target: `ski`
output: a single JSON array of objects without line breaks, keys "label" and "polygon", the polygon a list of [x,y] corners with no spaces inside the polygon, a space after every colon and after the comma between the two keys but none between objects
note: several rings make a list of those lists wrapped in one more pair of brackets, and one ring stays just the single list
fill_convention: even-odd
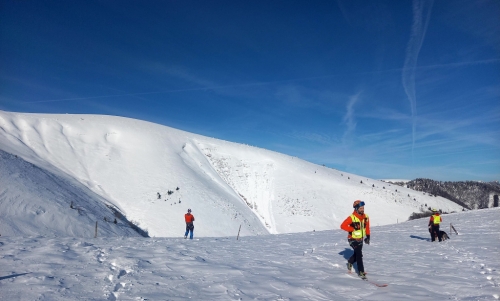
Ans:
[{"label": "ski", "polygon": [[375,282],[370,280],[366,278],[367,279],[363,279],[359,277],[354,277],[354,274],[351,272],[347,272],[348,275],[354,278],[358,278],[369,283],[378,287],[387,287],[388,285],[389,284],[384,284]]},{"label": "ski", "polygon": [[378,287],[386,287],[389,285],[387,284],[383,284],[377,283],[368,279],[362,279],[365,281],[369,283]]}]

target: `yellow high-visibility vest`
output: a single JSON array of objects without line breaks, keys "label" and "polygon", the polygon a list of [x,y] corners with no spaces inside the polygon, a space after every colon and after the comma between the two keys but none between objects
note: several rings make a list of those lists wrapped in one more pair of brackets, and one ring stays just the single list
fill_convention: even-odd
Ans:
[{"label": "yellow high-visibility vest", "polygon": [[353,214],[350,216],[353,223],[360,223],[360,229],[358,230],[356,230],[351,233],[351,237],[355,239],[362,239],[366,234],[365,229],[365,225],[364,221],[367,220],[368,220],[368,215],[364,214],[366,218],[361,220],[356,216]]},{"label": "yellow high-visibility vest", "polygon": [[441,222],[441,217],[438,215],[433,215],[433,221],[434,225],[439,225]]}]

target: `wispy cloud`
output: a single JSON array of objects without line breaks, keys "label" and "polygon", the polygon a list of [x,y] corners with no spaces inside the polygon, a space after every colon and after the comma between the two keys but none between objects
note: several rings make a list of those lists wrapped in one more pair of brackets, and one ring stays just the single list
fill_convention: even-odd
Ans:
[{"label": "wispy cloud", "polygon": [[412,123],[412,151],[415,143],[417,106],[415,87],[415,70],[417,63],[418,57],[426,32],[431,12],[433,1],[419,0],[413,0],[413,20],[410,37],[406,51],[406,56],[402,73],[402,81],[405,92],[410,102],[413,122]]},{"label": "wispy cloud", "polygon": [[287,135],[288,136],[295,139],[313,142],[324,145],[332,145],[337,141],[329,135],[322,133],[317,133],[301,131],[296,131],[291,134]]},{"label": "wispy cloud", "polygon": [[379,150],[378,155],[397,152],[402,152],[410,150],[407,142],[415,140],[415,145],[412,145],[411,150],[418,150],[418,157],[428,154],[439,154],[443,155],[450,154],[474,148],[480,148],[489,149],[493,147],[500,149],[499,131],[497,126],[500,121],[498,115],[493,112],[479,116],[475,116],[458,120],[454,118],[445,119],[442,115],[436,114],[430,114],[418,117],[419,131],[415,137],[408,135],[404,130],[404,126],[408,124],[410,118],[399,118],[397,112],[390,115],[379,114],[379,116],[372,116],[375,118],[386,119],[398,122],[402,125],[389,130],[360,135],[357,140],[359,143],[358,148],[367,147]]},{"label": "wispy cloud", "polygon": [[337,114],[339,107],[343,106],[346,98],[348,94],[328,89],[317,89],[290,83],[285,85],[277,85],[272,94],[272,98],[280,101],[285,105],[300,108],[313,108],[325,112]]},{"label": "wispy cloud", "polygon": [[344,141],[350,137],[355,130],[356,128],[356,123],[354,113],[355,115],[355,111],[354,107],[360,98],[361,92],[356,93],[358,94],[353,95],[350,97],[346,107],[346,113],[343,118],[343,122],[347,125],[347,128],[344,134],[344,138],[343,139]]},{"label": "wispy cloud", "polygon": [[279,87],[275,95],[279,99],[280,99],[286,103],[286,104],[297,105],[303,102],[303,96],[301,92],[299,90],[297,86],[291,85],[285,85],[287,86],[283,86]]},{"label": "wispy cloud", "polygon": [[[446,118],[442,114],[434,113],[418,116],[417,121],[420,129],[415,137],[407,128],[411,121],[411,117],[393,110],[379,110],[371,115],[356,112],[356,103],[360,100],[358,95],[354,95],[349,100],[344,120],[349,130],[359,132],[357,136],[351,135],[348,140],[344,139],[341,143],[331,143],[327,149],[308,149],[303,157],[318,163],[325,163],[343,170],[378,178],[389,177],[405,177],[414,178],[420,176],[446,180],[481,179],[495,179],[495,166],[499,166],[500,160],[497,155],[500,150],[500,130],[498,126],[500,120],[498,112],[494,112],[457,119],[453,115]],[[390,121],[387,127],[382,127],[380,131],[364,128],[360,128],[356,121],[367,117]],[[482,173],[468,171],[467,165],[474,166],[482,165]],[[413,166],[407,163],[411,160],[410,153],[420,164]],[[410,144],[414,138],[415,145]]]},{"label": "wispy cloud", "polygon": [[402,121],[411,123],[411,116],[407,114],[398,111],[391,108],[378,107],[374,109],[374,110],[366,112],[360,113],[360,116],[364,118],[370,118],[383,120],[387,120]]},{"label": "wispy cloud", "polygon": [[[350,75],[380,74],[384,73],[405,72],[411,71],[412,77],[408,78],[413,80],[412,88],[414,92],[414,71],[423,69],[456,68],[464,67],[481,64],[500,64],[500,59],[491,59],[432,65],[424,66],[413,66],[410,70],[406,64],[403,68],[399,68],[371,71],[361,71],[357,72],[325,75],[321,76],[298,78],[284,79],[272,81],[265,81],[243,82],[232,84],[220,84],[216,82],[202,78],[190,72],[185,68],[179,66],[170,68],[160,63],[151,63],[142,65],[142,70],[153,72],[170,76],[182,80],[188,84],[194,85],[197,87],[187,88],[171,89],[130,93],[123,93],[87,96],[80,96],[28,101],[22,103],[26,104],[60,102],[69,101],[92,100],[121,97],[154,95],[161,94],[175,93],[212,90],[231,95],[241,93],[241,88],[249,88],[296,83],[301,82],[328,79]],[[40,85],[32,87],[42,90],[48,90],[47,85]],[[66,91],[56,90],[52,94],[73,94]],[[338,92],[324,91],[324,94],[339,94]],[[28,80],[24,85],[33,85]],[[319,98],[324,98],[325,95],[318,95]],[[296,92],[302,93],[300,89],[296,89]],[[416,107],[416,101],[414,95],[412,100],[415,100],[415,109]],[[233,89],[231,94],[227,91]],[[239,92],[234,92],[236,87]],[[302,98],[302,104],[304,99]]]},{"label": "wispy cloud", "polygon": [[192,72],[190,72],[188,68],[182,66],[172,65],[165,65],[164,63],[153,61],[144,62],[141,67],[146,70],[155,74],[166,75],[175,78],[180,79],[190,84],[193,84],[199,87],[207,88],[220,86],[219,84],[211,80],[206,79],[199,76]]},{"label": "wispy cloud", "polygon": [[349,17],[348,14],[347,10],[342,2],[342,0],[337,0],[337,4],[344,18],[349,25],[352,25]]}]

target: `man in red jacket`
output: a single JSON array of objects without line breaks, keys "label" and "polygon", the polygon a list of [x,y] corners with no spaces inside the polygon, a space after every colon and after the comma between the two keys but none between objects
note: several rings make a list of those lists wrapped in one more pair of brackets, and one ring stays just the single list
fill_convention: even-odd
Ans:
[{"label": "man in red jacket", "polygon": [[188,209],[188,212],[185,214],[186,230],[184,237],[185,240],[186,239],[189,232],[190,234],[190,239],[193,239],[194,223],[193,225],[194,219],[195,221],[194,215],[191,214],[191,209]]},{"label": "man in red jacket", "polygon": [[431,235],[431,239],[433,243],[436,239],[436,237],[438,238],[441,243],[442,239],[440,232],[440,224],[442,221],[440,214],[437,209],[433,208],[432,211],[433,215],[430,218],[428,225],[429,231]]},{"label": "man in red jacket", "polygon": [[356,262],[358,267],[358,274],[362,279],[366,279],[362,257],[363,237],[366,244],[370,244],[370,231],[368,215],[364,214],[364,207],[365,203],[357,199],[353,204],[354,212],[348,217],[347,217],[341,225],[341,229],[342,229],[348,232],[348,239],[349,245],[354,249],[354,253],[348,260],[347,267],[350,272],[354,263]]}]

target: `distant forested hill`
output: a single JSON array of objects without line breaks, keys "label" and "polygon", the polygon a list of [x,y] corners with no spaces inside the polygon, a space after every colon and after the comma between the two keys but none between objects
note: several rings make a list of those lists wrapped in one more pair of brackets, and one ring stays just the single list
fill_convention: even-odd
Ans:
[{"label": "distant forested hill", "polygon": [[495,207],[499,207],[500,183],[498,182],[484,182],[470,181],[448,182],[437,181],[429,179],[420,178],[405,182],[391,182],[391,183],[409,188],[414,190],[428,193],[436,196],[440,196],[448,199],[468,209],[479,209]]}]

